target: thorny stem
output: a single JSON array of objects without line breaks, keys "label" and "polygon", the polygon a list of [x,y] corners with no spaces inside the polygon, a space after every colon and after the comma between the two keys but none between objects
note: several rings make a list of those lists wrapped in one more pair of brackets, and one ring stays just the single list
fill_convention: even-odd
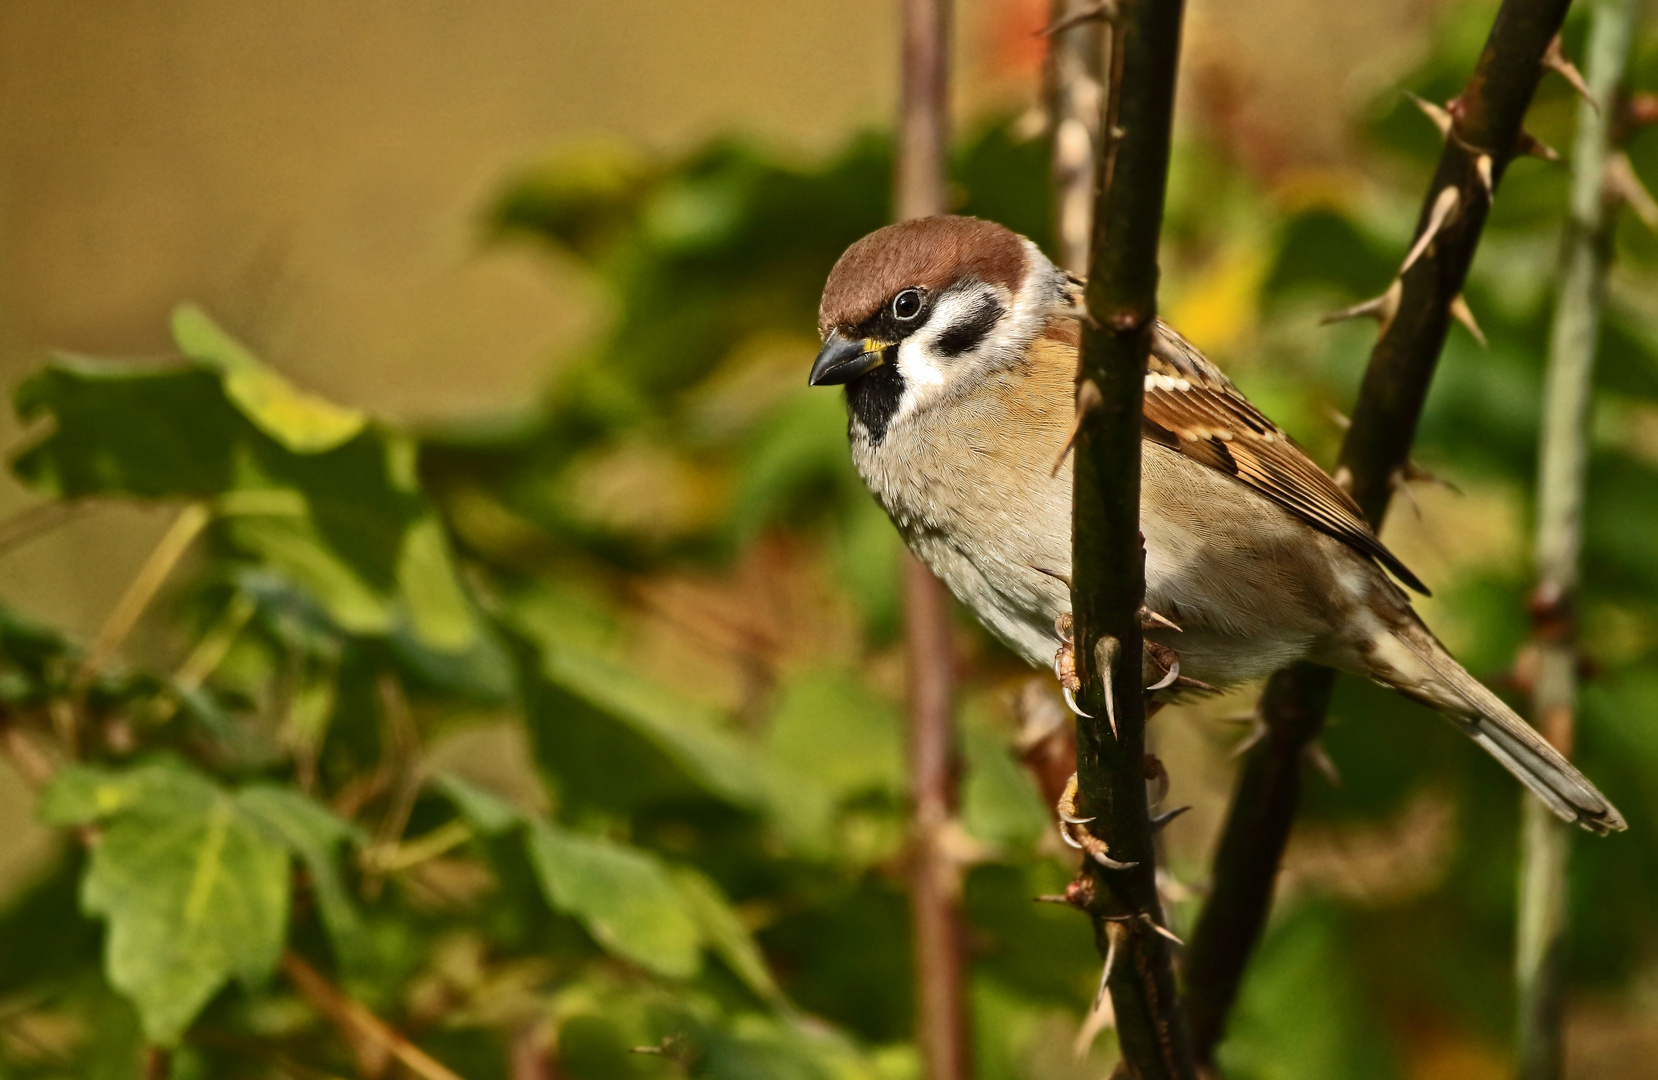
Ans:
[{"label": "thorny stem", "polygon": [[[1539,455],[1538,519],[1536,529],[1537,590],[1533,598],[1535,666],[1532,721],[1561,752],[1569,755],[1573,738],[1577,664],[1575,602],[1579,575],[1592,375],[1616,215],[1608,200],[1606,164],[1615,139],[1616,100],[1629,49],[1637,5],[1631,0],[1603,0],[1595,9],[1587,49],[1586,80],[1591,101],[1579,101],[1570,202],[1549,351]],[[1525,799],[1516,950],[1518,1076],[1523,1080],[1553,1080],[1561,1075],[1563,1063],[1561,982],[1567,896],[1568,831],[1537,800]]]},{"label": "thorny stem", "polygon": [[[941,583],[913,555],[905,558],[906,641],[909,678],[909,766],[912,809],[910,891],[917,1000],[917,1039],[927,1080],[966,1080],[972,1073],[966,990],[960,870],[946,843],[947,828],[956,811],[961,760],[951,710],[954,668],[948,602]],[[901,0],[903,62],[895,204],[899,219],[936,215],[947,211],[948,79],[951,0]]]},{"label": "thorny stem", "polygon": [[[1140,426],[1144,373],[1155,319],[1158,243],[1163,214],[1183,3],[1179,0],[1130,0],[1121,4],[1112,37],[1112,99],[1102,116],[1101,131],[1121,127],[1121,138],[1102,138],[1098,170],[1105,179],[1096,197],[1078,387],[1094,382],[1098,400],[1080,427],[1075,460],[1072,602],[1082,709],[1093,716],[1078,718],[1078,807],[1092,822],[1085,827],[1128,869],[1110,870],[1088,858],[1075,894],[1092,917],[1102,957],[1117,947],[1108,985],[1117,1021],[1120,1048],[1130,1074],[1148,1079],[1195,1076],[1186,1023],[1177,997],[1169,944],[1153,927],[1163,925],[1145,777],[1145,720],[1139,611],[1144,593],[1143,549],[1139,532]],[[1107,678],[1114,707],[1115,735],[1107,711]]]},{"label": "thorny stem", "polygon": [[[1486,179],[1494,189],[1521,145],[1522,121],[1543,71],[1541,60],[1560,27],[1570,0],[1504,0],[1469,83],[1448,110],[1453,122],[1437,170],[1425,197],[1417,228],[1419,241],[1449,188],[1457,192],[1455,207],[1398,282],[1398,301],[1374,347],[1338,462],[1337,478],[1347,483],[1370,522],[1379,529],[1395,484],[1403,473],[1431,379],[1489,209]],[[1211,894],[1193,934],[1187,969],[1187,997],[1199,1061],[1211,1064],[1246,964],[1261,934],[1299,792],[1298,759],[1321,731],[1334,673],[1309,664],[1275,673],[1261,702],[1270,735],[1251,750],[1241,773],[1214,866]],[[1270,824],[1252,832],[1250,819]]]}]

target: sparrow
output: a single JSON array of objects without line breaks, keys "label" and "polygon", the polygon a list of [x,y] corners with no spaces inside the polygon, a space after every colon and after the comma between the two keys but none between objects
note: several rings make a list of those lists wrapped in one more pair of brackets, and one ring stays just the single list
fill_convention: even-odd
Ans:
[{"label": "sparrow", "polygon": [[[910,548],[995,635],[1030,663],[1044,667],[1065,650],[1072,548],[1072,468],[1066,450],[1073,422],[1084,282],[1052,264],[1033,242],[989,220],[939,215],[884,227],[848,247],[828,275],[818,315],[822,347],[809,371],[811,386],[845,386],[851,456],[857,469]],[[1198,685],[1224,689],[1305,659],[1367,677],[1443,714],[1491,754],[1557,815],[1598,833],[1625,829],[1623,817],[1575,767],[1455,660],[1419,618],[1399,583],[1426,594],[1421,581],[1382,544],[1349,494],[1177,332],[1158,322],[1143,383],[1141,524],[1144,541],[1148,655],[1171,657],[1183,677],[1154,692],[1154,703]]]}]

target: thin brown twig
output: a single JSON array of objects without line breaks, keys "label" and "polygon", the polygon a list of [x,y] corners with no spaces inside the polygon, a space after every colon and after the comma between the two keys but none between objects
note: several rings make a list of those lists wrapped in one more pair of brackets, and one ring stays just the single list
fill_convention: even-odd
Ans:
[{"label": "thin brown twig", "polygon": [[529,1024],[519,1029],[512,1037],[509,1052],[509,1072],[511,1080],[559,1080],[559,1071],[546,1035],[538,1024]]},{"label": "thin brown twig", "polygon": [[386,1059],[392,1057],[423,1080],[463,1080],[458,1075],[430,1056],[363,1005],[340,991],[304,959],[292,951],[285,951],[281,960],[282,970],[314,1008],[333,1024],[351,1048],[362,1073],[371,1077],[384,1074]]},{"label": "thin brown twig", "polygon": [[[960,755],[952,714],[954,661],[948,602],[941,583],[913,555],[905,558],[904,583],[909,694],[909,764],[911,800],[910,893],[917,1001],[917,1039],[927,1080],[965,1080],[972,1075],[961,906],[961,870],[947,842],[947,832],[957,808]],[[902,73],[895,203],[900,220],[940,214],[948,210],[946,167],[949,135],[948,80],[951,0],[902,0]]]},{"label": "thin brown twig", "polygon": [[1144,551],[1139,529],[1140,434],[1144,375],[1155,322],[1159,243],[1167,179],[1183,4],[1178,0],[1124,0],[1113,28],[1096,169],[1102,179],[1095,202],[1078,387],[1096,383],[1099,398],[1081,426],[1075,452],[1072,606],[1083,715],[1077,721],[1077,804],[1088,831],[1110,855],[1085,859],[1082,874],[1067,893],[1092,917],[1101,958],[1114,958],[1107,983],[1128,1074],[1152,1080],[1181,1080],[1195,1076],[1191,1044],[1177,992],[1156,877],[1156,851],[1147,797],[1140,609],[1144,592]]},{"label": "thin brown twig", "polygon": [[21,728],[16,714],[8,708],[0,708],[0,752],[4,753],[22,779],[32,788],[41,789],[47,784],[56,770],[52,761]]},{"label": "thin brown twig", "polygon": [[143,1080],[167,1080],[171,1075],[172,1054],[170,1050],[157,1046],[146,1046],[143,1052]]},{"label": "thin brown twig", "polygon": [[[1511,160],[1522,150],[1522,120],[1544,69],[1541,62],[1563,19],[1570,0],[1504,0],[1468,85],[1447,110],[1453,123],[1418,217],[1417,236],[1434,233],[1396,283],[1399,298],[1374,347],[1336,468],[1371,523],[1379,530],[1398,477],[1406,466],[1426,395],[1490,206],[1490,197]],[[1186,964],[1187,1000],[1199,1062],[1211,1067],[1247,963],[1262,932],[1299,795],[1299,762],[1321,732],[1334,682],[1332,670],[1305,663],[1274,674],[1261,701],[1268,734],[1246,756],[1215,858],[1211,892],[1194,932]],[[1435,213],[1448,202],[1446,189],[1457,191],[1455,213]]]},{"label": "thin brown twig", "polygon": [[362,863],[365,873],[364,892],[371,900],[377,895],[390,860],[397,850],[423,781],[419,758],[419,738],[413,715],[398,679],[391,672],[382,672],[377,681],[383,720],[384,755],[391,780],[389,801],[377,827],[373,843],[362,854]]}]

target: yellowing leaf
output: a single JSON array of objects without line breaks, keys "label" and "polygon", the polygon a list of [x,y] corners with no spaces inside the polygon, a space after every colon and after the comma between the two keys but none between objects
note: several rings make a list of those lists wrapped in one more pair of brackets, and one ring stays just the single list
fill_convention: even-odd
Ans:
[{"label": "yellowing leaf", "polygon": [[315,395],[304,392],[258,360],[251,351],[220,328],[203,310],[188,304],[175,310],[172,320],[173,335],[179,350],[200,366],[220,373],[227,396],[260,429],[294,453],[318,453],[336,448],[362,432],[368,420],[362,411],[342,406]]}]

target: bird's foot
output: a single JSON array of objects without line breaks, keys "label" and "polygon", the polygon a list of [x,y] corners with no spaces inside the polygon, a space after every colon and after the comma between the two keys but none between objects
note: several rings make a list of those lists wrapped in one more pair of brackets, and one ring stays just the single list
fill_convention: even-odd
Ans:
[{"label": "bird's foot", "polygon": [[1084,718],[1091,718],[1090,714],[1085,713],[1076,703],[1074,695],[1081,687],[1081,682],[1077,674],[1074,642],[1072,634],[1073,620],[1071,613],[1063,613],[1056,619],[1055,627],[1063,642],[1055,655],[1054,666],[1055,676],[1061,687],[1066,704],[1073,713]]},{"label": "bird's foot", "polygon": [[1121,870],[1132,868],[1136,863],[1118,861],[1110,858],[1108,845],[1088,831],[1085,826],[1094,818],[1078,816],[1075,802],[1078,791],[1078,777],[1072,773],[1056,806],[1060,836],[1067,845],[1085,852],[1097,862],[1108,869]]}]

